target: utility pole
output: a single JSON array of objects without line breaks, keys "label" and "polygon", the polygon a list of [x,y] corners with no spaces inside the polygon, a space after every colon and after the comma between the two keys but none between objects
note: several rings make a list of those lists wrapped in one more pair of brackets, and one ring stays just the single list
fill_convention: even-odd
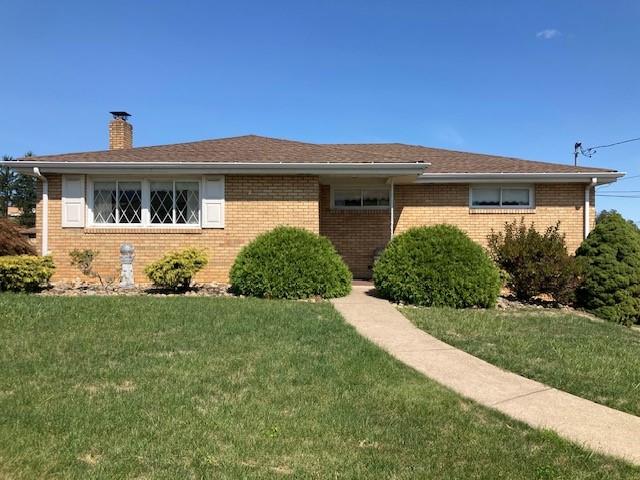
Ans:
[{"label": "utility pole", "polygon": [[581,151],[582,144],[580,143],[582,142],[576,142],[574,145],[574,166],[577,166],[578,161],[578,157]]}]

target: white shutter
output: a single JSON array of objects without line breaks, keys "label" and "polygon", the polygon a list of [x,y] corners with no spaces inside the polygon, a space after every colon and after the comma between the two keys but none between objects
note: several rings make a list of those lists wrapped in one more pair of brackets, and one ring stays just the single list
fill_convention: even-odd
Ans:
[{"label": "white shutter", "polygon": [[73,227],[80,228],[85,226],[85,179],[83,175],[62,175],[62,227]]},{"label": "white shutter", "polygon": [[202,228],[224,228],[224,206],[225,190],[224,177],[203,177],[202,200]]}]

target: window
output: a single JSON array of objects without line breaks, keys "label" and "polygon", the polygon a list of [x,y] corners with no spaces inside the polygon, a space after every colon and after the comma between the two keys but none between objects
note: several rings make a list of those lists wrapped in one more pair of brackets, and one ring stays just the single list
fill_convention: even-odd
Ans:
[{"label": "window", "polygon": [[92,199],[89,206],[91,213],[89,217],[94,225],[123,225],[156,226],[168,225],[177,226],[200,226],[200,181],[188,180],[139,180],[133,181],[111,180],[95,180],[91,191]]},{"label": "window", "polygon": [[112,181],[108,182],[94,182],[94,223],[109,224],[142,224],[142,191],[141,182],[129,182]]},{"label": "window", "polygon": [[388,208],[390,204],[390,193],[388,188],[359,188],[353,187],[343,188],[332,188],[332,208],[355,209],[381,209]]},{"label": "window", "polygon": [[198,225],[200,221],[199,214],[199,182],[175,181],[160,181],[158,182],[150,182],[150,220],[151,224],[175,224]]},{"label": "window", "polygon": [[473,186],[470,191],[470,206],[476,208],[533,208],[533,187],[525,186]]}]

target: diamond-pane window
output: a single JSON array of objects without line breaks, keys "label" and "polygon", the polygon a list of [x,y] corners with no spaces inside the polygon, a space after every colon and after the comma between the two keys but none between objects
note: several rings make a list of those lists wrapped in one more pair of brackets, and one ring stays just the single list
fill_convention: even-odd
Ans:
[{"label": "diamond-pane window", "polygon": [[196,181],[154,180],[123,181],[115,180],[101,180],[93,182],[93,224],[101,224],[146,226],[155,225],[174,225],[195,226],[200,225],[200,182]]},{"label": "diamond-pane window", "polygon": [[94,182],[94,223],[104,223],[108,224],[112,223],[116,223],[116,197],[117,193],[116,182]]},{"label": "diamond-pane window", "polygon": [[173,182],[150,182],[150,216],[152,224],[173,224]]},{"label": "diamond-pane window", "polygon": [[118,182],[118,223],[123,224],[136,224],[141,223],[142,213],[142,205],[141,182]]},{"label": "diamond-pane window", "polygon": [[176,223],[181,224],[199,224],[199,184],[196,182],[175,182],[175,197],[176,219]]}]

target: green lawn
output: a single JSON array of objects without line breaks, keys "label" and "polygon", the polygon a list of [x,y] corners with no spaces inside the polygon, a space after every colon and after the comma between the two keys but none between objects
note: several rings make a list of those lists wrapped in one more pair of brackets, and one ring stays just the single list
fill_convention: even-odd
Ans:
[{"label": "green lawn", "polygon": [[640,415],[640,333],[616,324],[594,321],[580,316],[550,311],[530,310],[517,311],[483,310],[461,310],[426,308],[401,308],[402,312],[419,327],[440,339],[502,368],[591,400],[636,415]]},{"label": "green lawn", "polygon": [[169,478],[317,478],[322,479],[513,478],[639,478],[640,470],[618,461],[585,451],[548,432],[536,431],[463,399],[405,367],[357,335],[328,304],[211,298],[65,298],[0,295],[0,478]]}]

